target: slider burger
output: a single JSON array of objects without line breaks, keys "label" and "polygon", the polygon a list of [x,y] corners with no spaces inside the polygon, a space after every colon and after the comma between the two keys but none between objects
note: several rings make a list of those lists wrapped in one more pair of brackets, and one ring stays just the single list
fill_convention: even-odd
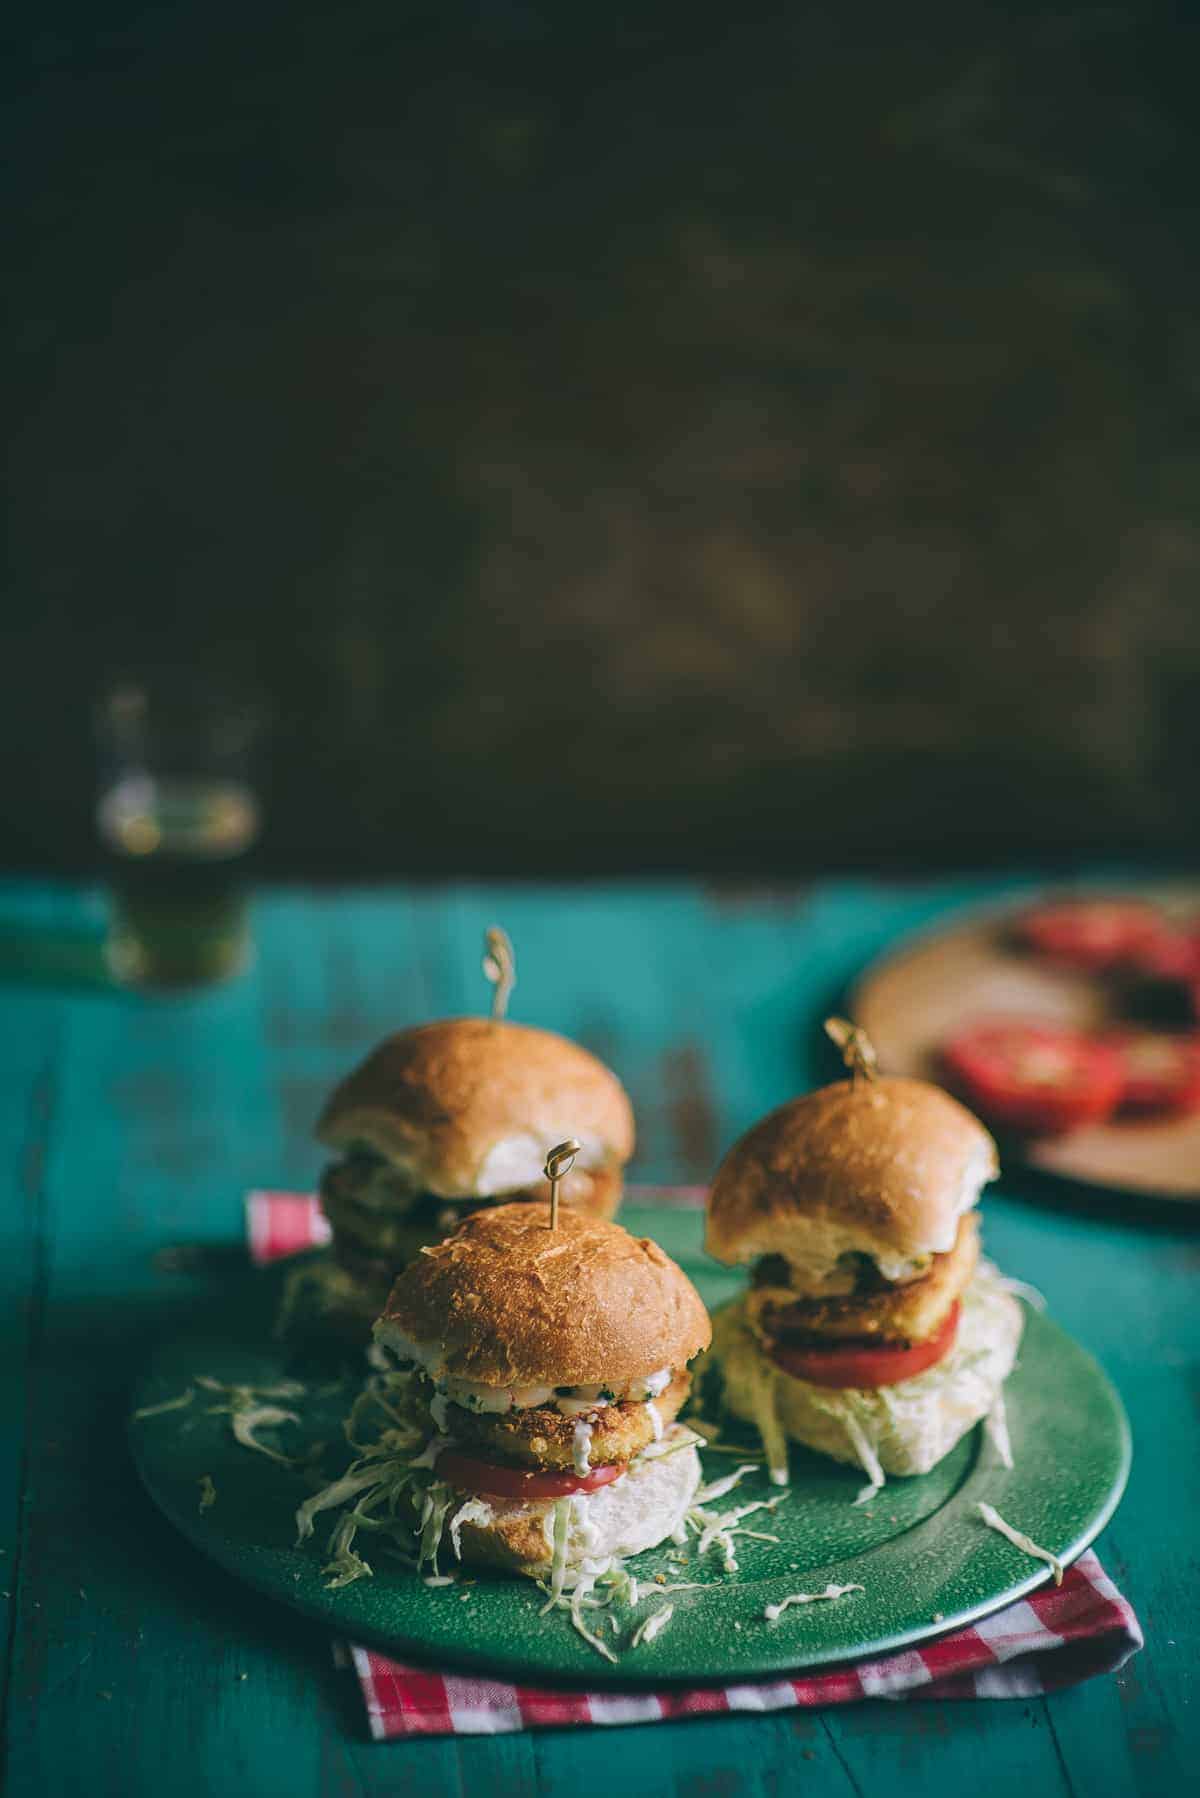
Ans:
[{"label": "slider burger", "polygon": [[426,1023],[389,1036],[331,1095],[317,1124],[318,1139],[337,1153],[320,1180],[320,1203],[332,1229],[331,1261],[298,1272],[281,1328],[312,1320],[314,1305],[340,1333],[365,1340],[397,1274],[424,1246],[439,1241],[475,1208],[548,1194],[542,1164],[560,1134],[563,1114],[573,1118],[581,1146],[575,1167],[560,1183],[564,1206],[601,1219],[612,1217],[621,1202],[623,1167],[633,1150],[634,1130],[630,1101],[616,1076],[590,1053],[562,1036],[497,1018],[464,1017]]},{"label": "slider burger", "polygon": [[1023,1313],[995,1269],[980,1260],[977,1204],[982,1186],[999,1172],[993,1140],[970,1112],[938,1088],[915,1079],[879,1077],[862,1034],[843,1026],[854,1075],[786,1104],[765,1118],[734,1146],[719,1169],[709,1195],[706,1247],[719,1261],[752,1266],[750,1289],[714,1319],[714,1354],[723,1374],[726,1407],[759,1427],[775,1483],[787,1482],[787,1437],[867,1471],[873,1492],[889,1474],[923,1474],[941,1460],[970,1427],[995,1409],[1018,1348]]},{"label": "slider burger", "polygon": [[610,1561],[655,1546],[679,1530],[702,1478],[693,1433],[674,1422],[690,1388],[689,1362],[710,1343],[709,1319],[699,1296],[679,1267],[651,1240],[635,1238],[619,1226],[564,1205],[553,1228],[550,1207],[535,1201],[475,1211],[449,1239],[423,1251],[396,1282],[375,1330],[376,1341],[403,1366],[418,1369],[435,1433],[426,1453],[443,1496],[445,1525],[462,1560],[546,1578],[559,1590]]}]

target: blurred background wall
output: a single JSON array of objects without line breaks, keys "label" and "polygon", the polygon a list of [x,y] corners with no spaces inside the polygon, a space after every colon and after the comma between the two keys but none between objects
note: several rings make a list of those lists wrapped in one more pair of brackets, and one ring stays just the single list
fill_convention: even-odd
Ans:
[{"label": "blurred background wall", "polygon": [[5,861],[81,867],[93,857],[89,705],[105,675],[163,663],[264,692],[275,718],[265,864],[286,873],[887,867],[1131,853],[1186,860],[1197,849],[1200,730],[1198,31],[1184,9],[1137,6],[587,6],[450,0],[211,0],[189,5],[43,1],[7,16],[10,543],[0,704]]}]

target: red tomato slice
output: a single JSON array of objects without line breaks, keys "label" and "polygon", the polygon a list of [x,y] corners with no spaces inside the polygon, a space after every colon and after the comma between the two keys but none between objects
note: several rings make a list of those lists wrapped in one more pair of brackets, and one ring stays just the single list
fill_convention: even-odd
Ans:
[{"label": "red tomato slice", "polygon": [[1141,947],[1163,933],[1164,921],[1152,906],[1136,900],[1104,899],[1079,899],[1052,903],[1032,909],[1018,922],[1017,932],[1030,949],[1053,959],[1095,970],[1110,968],[1135,957]]},{"label": "red tomato slice", "polygon": [[582,1477],[571,1472],[527,1470],[504,1466],[448,1449],[438,1456],[435,1467],[437,1477],[462,1490],[515,1499],[555,1498],[595,1490],[615,1480],[626,1471],[626,1463],[599,1465]]},{"label": "red tomato slice", "polygon": [[1163,923],[1155,934],[1138,945],[1130,957],[1133,968],[1148,979],[1185,983],[1200,978],[1200,933],[1195,929],[1182,929]]},{"label": "red tomato slice", "polygon": [[827,1387],[869,1388],[893,1385],[917,1375],[943,1358],[955,1341],[962,1306],[957,1300],[936,1332],[925,1341],[911,1346],[863,1346],[860,1342],[828,1347],[795,1347],[776,1343],[770,1351],[772,1359],[786,1372],[798,1378]]},{"label": "red tomato slice", "polygon": [[998,1018],[992,1021],[968,1026],[946,1044],[941,1053],[948,1080],[989,1123],[1030,1136],[1054,1136],[1109,1116],[1116,1109],[1125,1078],[1116,1049],[1074,1030],[1060,1030],[1053,1024],[1024,1023],[1018,1018]]},{"label": "red tomato slice", "polygon": [[1124,1083],[1119,1108],[1125,1112],[1144,1115],[1166,1112],[1190,1112],[1200,1109],[1200,1035],[1170,1035],[1144,1031],[1114,1032],[1105,1039],[1121,1059]]}]

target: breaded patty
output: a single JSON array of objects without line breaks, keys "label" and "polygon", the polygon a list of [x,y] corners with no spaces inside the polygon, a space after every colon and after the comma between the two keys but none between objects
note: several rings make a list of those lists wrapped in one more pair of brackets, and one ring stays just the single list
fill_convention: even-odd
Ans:
[{"label": "breaded patty", "polygon": [[[577,1417],[564,1416],[552,1407],[534,1407],[496,1415],[473,1413],[452,1403],[447,1406],[447,1431],[463,1451],[535,1468],[572,1470],[574,1466],[574,1439],[576,1423],[589,1422],[593,1429],[589,1452],[592,1464],[626,1463],[656,1438],[652,1420],[644,1401],[619,1401]],[[672,1424],[690,1389],[690,1374],[681,1372],[654,1402],[664,1428]]]},{"label": "breaded patty", "polygon": [[978,1260],[978,1216],[972,1212],[962,1218],[953,1249],[934,1257],[929,1271],[917,1280],[897,1286],[872,1280],[874,1289],[826,1299],[801,1299],[786,1287],[773,1284],[755,1285],[746,1296],[746,1315],[756,1334],[764,1341],[784,1341],[794,1344],[863,1337],[900,1344],[920,1342],[931,1336],[970,1281]]}]

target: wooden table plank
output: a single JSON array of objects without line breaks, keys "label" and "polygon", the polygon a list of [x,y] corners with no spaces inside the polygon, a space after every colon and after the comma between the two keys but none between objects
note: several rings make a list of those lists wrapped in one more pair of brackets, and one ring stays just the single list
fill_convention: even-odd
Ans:
[{"label": "wooden table plank", "polygon": [[23,1495],[37,1420],[30,1403],[30,1369],[43,1326],[50,1243],[45,1212],[46,1163],[54,1120],[57,1072],[62,1030],[61,1008],[24,995],[14,995],[5,1009],[4,1029],[0,1034],[0,1140],[3,1144],[0,1178],[0,1384],[5,1426],[0,1436],[0,1617],[3,1630],[0,1689],[6,1709],[23,1580]]},{"label": "wooden table plank", "polygon": [[[226,1240],[238,1224],[238,1196],[271,1131],[254,1075],[255,1015],[252,983],[191,1000],[147,1000],[120,995],[72,1002],[63,1058],[56,1138],[46,1181],[53,1240],[42,1337],[29,1396],[38,1425],[27,1470],[26,1563],[14,1644],[13,1701],[8,1722],[9,1779],[14,1790],[51,1793],[211,1792],[221,1769],[230,1789],[317,1794],[322,1759],[341,1757],[327,1645],[319,1635],[245,1594],[181,1544],[142,1494],[123,1442],[129,1385],[152,1337],[170,1325],[215,1282],[163,1274],[154,1266],[154,1251],[182,1236]],[[283,1780],[278,1744],[282,1738],[307,1749]]]},{"label": "wooden table plank", "polygon": [[[865,961],[903,931],[1000,891],[997,881],[890,884],[841,881],[793,895],[667,884],[564,888],[489,886],[265,894],[258,908],[259,965],[247,981],[186,1000],[28,990],[0,1052],[7,1178],[28,1132],[31,1084],[52,1058],[60,1088],[44,1187],[49,1240],[43,1337],[35,1352],[24,1573],[14,1616],[8,1776],[14,1792],[151,1792],[169,1775],[172,1790],[309,1793],[574,1792],[591,1764],[626,1791],[868,1793],[950,1789],[1158,1793],[1186,1783],[1199,1745],[1188,1680],[1196,1661],[1194,1518],[1200,1513],[1200,1454],[1183,1422],[1197,1347],[1195,1214],[1124,1213],[1091,1201],[1046,1207],[1047,1189],[1010,1176],[985,1209],[992,1253],[1045,1290],[1056,1316],[1098,1354],[1124,1392],[1136,1429],[1130,1495],[1100,1549],[1150,1628],[1149,1648],[1121,1675],[1045,1701],[959,1706],[885,1705],[604,1732],[369,1745],[353,1683],[334,1672],[322,1634],[276,1612],[192,1554],[142,1498],[120,1441],[126,1388],[151,1336],[220,1284],[219,1274],[164,1275],[153,1252],[183,1237],[220,1242],[238,1231],[240,1194],[250,1183],[308,1184],[321,1164],[310,1126],[329,1085],[388,1029],[437,1012],[483,1008],[479,942],[485,925],[501,921],[516,939],[521,974],[512,1015],[567,1030],[610,1059],[629,1084],[641,1121],[638,1174],[649,1179],[703,1178],[727,1143],[759,1113],[821,1073],[819,1018]],[[19,1212],[6,1277],[26,1282],[34,1240]],[[20,1352],[24,1316],[7,1307],[5,1343]],[[10,1440],[0,1506],[17,1498]]]}]

